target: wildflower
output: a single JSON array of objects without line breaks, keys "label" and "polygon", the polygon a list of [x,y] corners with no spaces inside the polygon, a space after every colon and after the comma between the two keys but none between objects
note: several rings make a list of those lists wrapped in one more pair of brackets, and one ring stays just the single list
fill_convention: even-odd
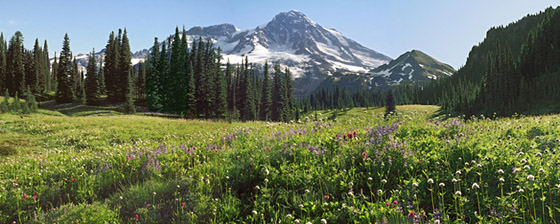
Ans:
[{"label": "wildflower", "polygon": [[382,194],[384,192],[380,189],[378,189],[377,192],[378,194]]},{"label": "wildflower", "polygon": [[139,219],[139,215],[137,213],[135,216],[135,220],[138,221]]},{"label": "wildflower", "polygon": [[536,178],[532,175],[528,175],[527,178],[528,180],[532,181]]},{"label": "wildflower", "polygon": [[325,202],[324,201],[323,206],[328,206],[328,204],[329,203]]},{"label": "wildflower", "polygon": [[399,203],[397,202],[399,201],[395,200],[393,201],[393,205],[395,205]]},{"label": "wildflower", "polygon": [[329,200],[330,198],[330,196],[328,195],[326,195],[324,196],[325,200]]},{"label": "wildflower", "polygon": [[372,181],[374,179],[372,177],[368,177],[368,181]]},{"label": "wildflower", "polygon": [[416,212],[412,211],[408,214],[408,217],[415,217],[415,213]]},{"label": "wildflower", "polygon": [[499,181],[503,183],[504,181],[505,183],[505,179],[504,178],[500,178]]},{"label": "wildflower", "polygon": [[462,174],[461,171],[457,170],[459,171],[456,171],[456,175],[461,175]]},{"label": "wildflower", "polygon": [[519,152],[518,155],[522,156],[523,154],[524,156],[524,152]]},{"label": "wildflower", "polygon": [[504,170],[500,169],[498,171],[499,174],[504,174]]},{"label": "wildflower", "polygon": [[294,217],[290,214],[288,214],[287,213],[286,218],[290,219]]},{"label": "wildflower", "polygon": [[512,172],[512,174],[517,174],[515,173],[520,172],[520,169],[518,168],[514,168]]},{"label": "wildflower", "polygon": [[303,204],[299,204],[299,207],[302,208],[305,206]]},{"label": "wildflower", "polygon": [[454,183],[458,182],[457,181],[457,179],[453,178],[452,181]]},{"label": "wildflower", "polygon": [[530,166],[529,165],[525,165],[524,168],[525,170],[529,170],[530,168]]},{"label": "wildflower", "polygon": [[181,205],[181,207],[184,207],[185,206],[185,202],[182,202]]},{"label": "wildflower", "polygon": [[299,224],[301,222],[299,221],[301,220],[297,219],[293,221],[295,222],[293,223]]},{"label": "wildflower", "polygon": [[154,195],[158,194],[154,191],[153,194]]},{"label": "wildflower", "polygon": [[434,224],[440,224],[440,220],[439,219],[435,219],[437,220],[434,220]]},{"label": "wildflower", "polygon": [[13,183],[14,186],[17,186],[18,184],[16,180],[14,180]]},{"label": "wildflower", "polygon": [[465,162],[465,166],[468,166],[470,164],[467,162]]},{"label": "wildflower", "polygon": [[543,155],[539,152],[538,152],[534,155],[537,157],[539,157]]},{"label": "wildflower", "polygon": [[320,220],[322,224],[327,224],[327,220],[326,219],[322,219]]},{"label": "wildflower", "polygon": [[269,181],[266,177],[264,180],[265,184],[266,183]]},{"label": "wildflower", "polygon": [[543,173],[545,173],[545,170],[541,168],[541,169],[538,170],[538,172]]},{"label": "wildflower", "polygon": [[314,223],[308,222],[305,223],[308,224],[312,224]]},{"label": "wildflower", "polygon": [[74,178],[71,178],[71,182],[74,182]]},{"label": "wildflower", "polygon": [[517,191],[519,191],[519,193],[523,193],[525,191],[521,188]]},{"label": "wildflower", "polygon": [[418,187],[418,183],[415,183],[415,182],[411,185],[414,187]]},{"label": "wildflower", "polygon": [[526,159],[523,159],[519,162],[524,163],[528,162],[527,161]]},{"label": "wildflower", "polygon": [[311,192],[307,189],[305,189],[305,193],[308,193]]},{"label": "wildflower", "polygon": [[23,196],[23,200],[25,200],[27,196],[24,192]]},{"label": "wildflower", "polygon": [[382,179],[381,182],[385,184],[386,182],[387,184],[387,180],[386,179]]},{"label": "wildflower", "polygon": [[150,205],[151,204],[146,204],[147,209]]},{"label": "wildflower", "polygon": [[363,159],[365,160],[367,158],[367,154],[368,153],[364,152],[362,154]]},{"label": "wildflower", "polygon": [[349,186],[353,187],[352,186],[354,185],[353,182],[349,182]]},{"label": "wildflower", "polygon": [[255,185],[255,189],[260,190],[260,187],[257,185],[256,187]]},{"label": "wildflower", "polygon": [[269,173],[269,170],[267,169],[265,169],[265,173],[268,177]]},{"label": "wildflower", "polygon": [[439,183],[439,187],[443,187],[441,188],[445,187],[445,185],[442,181],[442,183]]},{"label": "wildflower", "polygon": [[477,164],[477,166],[478,168],[482,168],[482,164]]},{"label": "wildflower", "polygon": [[33,195],[32,197],[35,201],[37,199],[37,195]]},{"label": "wildflower", "polygon": [[354,196],[353,191],[350,190],[348,193],[348,195],[353,196]]},{"label": "wildflower", "polygon": [[249,167],[252,168],[253,166],[252,162],[251,164],[250,162]]},{"label": "wildflower", "polygon": [[472,159],[471,164],[475,165],[473,164],[476,164],[476,162],[477,161],[473,160]]},{"label": "wildflower", "polygon": [[461,191],[457,191],[456,190],[455,195],[460,196],[462,195]]},{"label": "wildflower", "polygon": [[388,202],[384,203],[387,205],[385,206],[390,206],[390,203]]},{"label": "wildflower", "polygon": [[229,176],[226,176],[226,179],[229,179]]},{"label": "wildflower", "polygon": [[472,188],[473,189],[479,189],[480,188],[478,184],[477,183],[473,183]]},{"label": "wildflower", "polygon": [[426,181],[430,184],[433,184],[434,183],[433,179],[429,178],[431,179],[429,179]]}]

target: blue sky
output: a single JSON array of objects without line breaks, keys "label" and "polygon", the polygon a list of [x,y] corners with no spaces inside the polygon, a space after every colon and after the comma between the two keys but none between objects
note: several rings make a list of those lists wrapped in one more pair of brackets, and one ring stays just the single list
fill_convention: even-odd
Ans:
[{"label": "blue sky", "polygon": [[105,46],[110,32],[121,27],[127,27],[132,51],[144,49],[152,46],[154,36],[163,37],[170,35],[176,26],[204,26],[230,22],[241,29],[249,29],[266,23],[272,19],[277,13],[296,9],[306,14],[309,18],[326,27],[334,28],[345,35],[370,48],[394,58],[411,49],[419,49],[456,68],[464,64],[471,47],[482,41],[488,29],[493,26],[504,25],[517,20],[528,14],[533,14],[543,10],[549,6],[559,6],[559,1],[543,0],[478,0],[460,1],[438,0],[350,0],[343,1],[323,0],[199,0],[195,1],[165,0],[158,1],[136,0],[48,0],[22,0],[16,1],[0,0],[0,30],[8,40],[18,30],[24,34],[26,48],[31,48],[36,38],[48,41],[50,52],[60,51],[64,33],[68,33],[71,40],[71,49],[75,54],[91,52],[92,48],[99,50]]}]

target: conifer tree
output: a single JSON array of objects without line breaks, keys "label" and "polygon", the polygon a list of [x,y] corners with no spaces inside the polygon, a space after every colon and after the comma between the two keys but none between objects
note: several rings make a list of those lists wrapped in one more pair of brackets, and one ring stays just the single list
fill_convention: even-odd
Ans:
[{"label": "conifer tree", "polygon": [[73,71],[72,54],[70,50],[69,41],[70,41],[67,34],[65,34],[62,50],[60,54],[59,62],[57,66],[57,89],[55,99],[58,104],[64,103],[68,103],[72,102],[75,96],[74,93],[73,83],[72,76]]},{"label": "conifer tree", "polygon": [[127,32],[126,27],[122,36],[121,41],[119,48],[118,64],[117,68],[118,72],[118,85],[116,88],[117,100],[121,102],[127,100],[126,93],[133,94],[133,89],[127,89],[134,86],[129,84],[134,84],[131,79],[132,75],[130,71],[131,71],[131,58],[132,58],[130,50],[129,40],[127,36]]},{"label": "conifer tree", "polygon": [[107,97],[108,102],[113,103],[118,102],[119,98],[118,94],[119,74],[118,68],[119,64],[119,45],[120,37],[115,37],[114,32],[111,32],[108,42],[106,46],[106,51],[104,71],[105,81],[105,85]]},{"label": "conifer tree", "polygon": [[4,113],[6,113],[10,111],[9,98],[10,98],[9,95],[8,89],[5,89],[4,97],[2,102],[0,104],[0,110]]},{"label": "conifer tree", "polygon": [[25,88],[25,75],[24,68],[23,35],[18,30],[11,39],[9,45],[6,58],[6,73],[5,85],[9,90],[11,95],[15,95],[16,92],[23,93]]},{"label": "conifer tree", "polygon": [[222,119],[226,117],[227,107],[227,93],[225,77],[224,71],[223,73],[220,68],[221,64],[221,49],[216,50],[218,53],[216,62],[214,63],[214,67],[212,71],[214,74],[213,86],[214,94],[213,101],[214,107],[213,111],[214,113],[214,117]]},{"label": "conifer tree", "polygon": [[157,37],[155,37],[154,44],[151,51],[147,61],[149,62],[148,66],[148,70],[146,78],[146,100],[147,106],[150,111],[157,111],[155,112],[161,111],[162,108],[160,94],[158,90],[160,85],[161,85],[159,81],[160,77],[160,68],[159,61],[160,57],[159,48],[159,43]]},{"label": "conifer tree", "polygon": [[272,89],[270,83],[268,64],[268,62],[265,62],[264,67],[263,79],[262,88],[261,100],[260,107],[260,120],[261,120],[265,121],[271,119],[270,115],[272,107]]},{"label": "conifer tree", "polygon": [[47,40],[44,41],[44,42],[42,54],[41,59],[41,67],[42,73],[41,73],[43,77],[43,85],[41,88],[43,91],[45,93],[52,90],[52,76],[50,70],[50,62],[48,49]]},{"label": "conifer tree", "polygon": [[133,95],[134,84],[133,79],[131,73],[129,73],[129,75],[127,79],[127,88],[125,88],[126,90],[126,98],[124,106],[124,112],[127,114],[135,114],[136,112],[136,108],[134,104],[134,100]]},{"label": "conifer tree", "polygon": [[44,70],[43,69],[43,53],[41,47],[40,47],[38,39],[36,39],[34,47],[32,56],[33,60],[33,70],[34,76],[33,78],[34,80],[28,84],[31,87],[31,91],[36,94],[44,92],[43,91],[43,89],[45,81],[45,77],[43,74]]},{"label": "conifer tree", "polygon": [[6,46],[4,38],[3,33],[0,33],[0,90],[4,90],[5,88],[6,70],[6,50],[7,46]]},{"label": "conifer tree", "polygon": [[395,102],[393,97],[392,90],[388,90],[386,98],[386,115],[390,114],[390,113],[395,111]]},{"label": "conifer tree", "polygon": [[227,63],[226,64],[226,68],[225,72],[227,89],[227,94],[228,110],[231,118],[233,112],[235,108],[235,86],[232,74],[233,72],[232,67],[228,59]]},{"label": "conifer tree", "polygon": [[33,53],[29,51],[25,51],[24,54],[24,65],[25,79],[24,77],[26,89],[27,90],[23,93],[26,94],[28,90],[35,92],[37,87],[37,74],[35,68],[35,63],[33,57]]},{"label": "conifer tree", "polygon": [[98,72],[96,59],[95,55],[95,51],[94,49],[89,57],[89,60],[87,66],[87,74],[85,82],[85,92],[86,100],[87,104],[91,105],[95,105],[99,103],[101,94],[100,83],[101,83],[98,77]]},{"label": "conifer tree", "polygon": [[188,73],[187,94],[187,98],[186,96],[187,102],[187,114],[190,115],[194,115],[196,111],[196,106],[195,89],[196,89],[194,77],[195,77],[194,73],[194,69],[192,63],[193,62],[191,62],[188,67],[189,71]]}]

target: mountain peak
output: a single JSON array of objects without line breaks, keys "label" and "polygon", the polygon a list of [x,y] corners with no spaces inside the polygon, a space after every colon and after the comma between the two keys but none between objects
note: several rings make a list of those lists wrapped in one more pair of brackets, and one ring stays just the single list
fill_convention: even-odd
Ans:
[{"label": "mountain peak", "polygon": [[231,24],[224,23],[224,24],[215,25],[206,27],[202,27],[198,26],[193,27],[186,32],[189,35],[199,35],[220,36],[230,36],[234,33],[240,29],[237,28]]},{"label": "mountain peak", "polygon": [[296,24],[309,24],[313,25],[316,23],[310,19],[303,13],[297,10],[291,10],[287,12],[282,12],[276,15],[271,22],[272,23]]}]

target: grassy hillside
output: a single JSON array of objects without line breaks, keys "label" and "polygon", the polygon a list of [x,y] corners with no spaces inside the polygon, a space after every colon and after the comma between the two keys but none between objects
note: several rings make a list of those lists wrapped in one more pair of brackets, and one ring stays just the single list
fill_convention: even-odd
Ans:
[{"label": "grassy hillside", "polygon": [[69,116],[59,112],[24,116],[0,114],[0,150],[8,153],[0,153],[0,223],[24,222],[33,223],[295,223],[349,223],[442,222],[521,223],[532,222],[541,223],[557,220],[560,196],[557,150],[560,146],[560,116],[523,117],[492,120],[481,118],[469,121],[458,118],[443,119],[433,116],[439,107],[411,105],[397,107],[398,113],[384,120],[384,108],[358,108],[337,112],[337,118],[331,119],[333,111],[322,111],[304,116],[301,123],[284,124],[261,122],[233,123],[159,118],[141,115]]}]

